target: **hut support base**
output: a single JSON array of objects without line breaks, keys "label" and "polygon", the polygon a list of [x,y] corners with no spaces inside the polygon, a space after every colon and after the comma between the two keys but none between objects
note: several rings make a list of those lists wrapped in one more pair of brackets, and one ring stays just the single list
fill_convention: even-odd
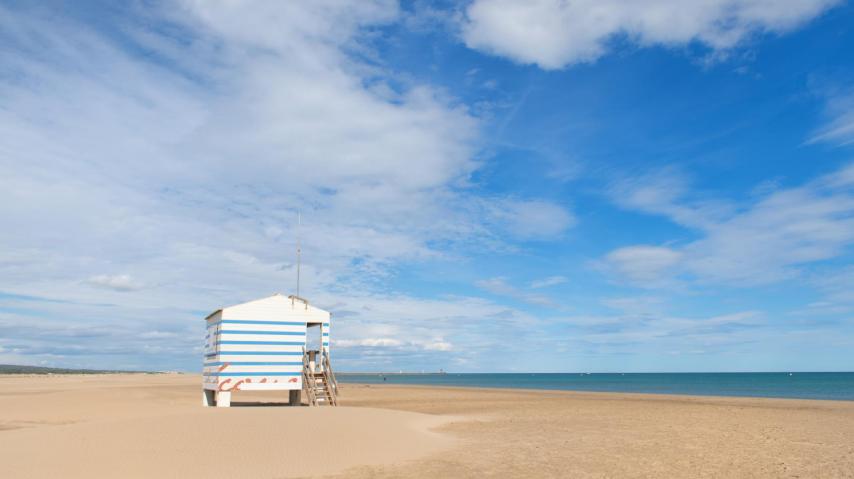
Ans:
[{"label": "hut support base", "polygon": [[202,405],[206,407],[210,407],[215,405],[215,391],[211,390],[203,389],[203,398]]},{"label": "hut support base", "polygon": [[231,397],[231,391],[220,391],[216,393],[216,407],[230,407]]}]

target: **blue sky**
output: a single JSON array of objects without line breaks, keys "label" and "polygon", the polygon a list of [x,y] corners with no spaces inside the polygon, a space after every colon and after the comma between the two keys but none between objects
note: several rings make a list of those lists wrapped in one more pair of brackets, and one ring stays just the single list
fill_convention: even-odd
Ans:
[{"label": "blue sky", "polygon": [[333,2],[61,2],[0,4],[0,277],[0,363],[193,371],[200,367],[204,315],[222,306],[294,289],[296,211],[303,212],[303,295],[334,313],[333,347],[338,370],[566,371],[854,370],[854,61],[854,7],[840,1],[666,0],[407,2],[342,0]]}]

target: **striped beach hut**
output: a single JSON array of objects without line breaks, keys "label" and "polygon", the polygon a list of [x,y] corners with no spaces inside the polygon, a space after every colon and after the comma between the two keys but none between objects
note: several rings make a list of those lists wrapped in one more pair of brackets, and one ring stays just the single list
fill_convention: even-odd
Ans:
[{"label": "striped beach hut", "polygon": [[303,391],[310,405],[322,403],[335,405],[337,388],[329,361],[331,314],[312,305],[306,300],[297,296],[276,295],[220,309],[207,316],[203,377],[204,405],[226,407],[230,405],[232,393],[238,391],[290,391],[289,400],[292,405],[299,405]]}]

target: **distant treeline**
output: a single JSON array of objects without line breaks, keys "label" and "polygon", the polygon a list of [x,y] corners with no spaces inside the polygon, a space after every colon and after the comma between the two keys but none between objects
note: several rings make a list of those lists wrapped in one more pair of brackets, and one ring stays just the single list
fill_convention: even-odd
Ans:
[{"label": "distant treeline", "polygon": [[88,369],[79,369],[59,368],[19,365],[6,365],[0,364],[0,374],[106,374],[129,373],[147,373],[143,371],[102,370]]}]

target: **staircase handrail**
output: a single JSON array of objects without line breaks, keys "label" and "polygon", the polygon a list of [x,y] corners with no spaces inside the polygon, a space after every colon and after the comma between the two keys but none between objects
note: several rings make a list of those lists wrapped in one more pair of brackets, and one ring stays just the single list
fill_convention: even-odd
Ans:
[{"label": "staircase handrail", "polygon": [[314,406],[317,404],[316,395],[314,390],[316,383],[316,379],[312,370],[304,347],[303,349],[303,390],[306,391],[307,399],[310,406]]},{"label": "staircase handrail", "polygon": [[324,368],[326,372],[333,398],[334,404],[338,405],[337,404],[337,397],[339,393],[338,385],[337,380],[333,371],[331,365],[328,355],[324,355]]}]

